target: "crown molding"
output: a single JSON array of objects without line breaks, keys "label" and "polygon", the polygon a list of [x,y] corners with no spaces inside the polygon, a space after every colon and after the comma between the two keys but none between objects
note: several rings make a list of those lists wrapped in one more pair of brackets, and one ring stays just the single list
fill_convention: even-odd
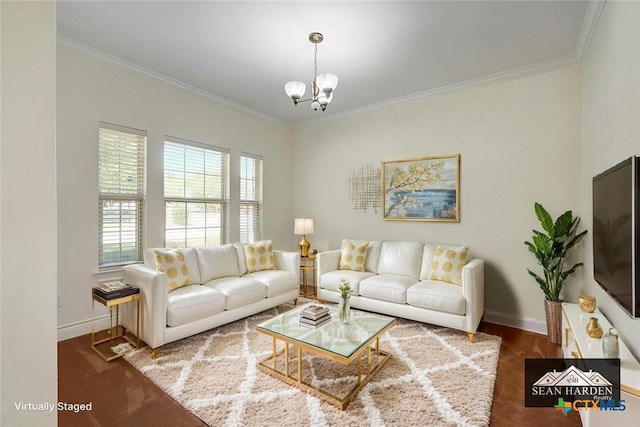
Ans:
[{"label": "crown molding", "polygon": [[589,1],[577,43],[576,50],[577,57],[581,62],[588,52],[591,41],[595,32],[607,0],[598,0],[596,1]]},{"label": "crown molding", "polygon": [[514,80],[554,71],[579,64],[580,60],[576,54],[511,70],[439,87],[405,96],[353,109],[339,113],[302,122],[294,126],[294,128],[307,125],[349,116],[360,114],[366,112],[422,99],[444,93],[455,91],[462,89],[480,87]]},{"label": "crown molding", "polygon": [[155,79],[179,88],[183,90],[202,97],[214,102],[243,112],[255,117],[289,127],[291,124],[272,116],[263,113],[194,86],[144,67],[97,49],[63,36],[58,35],[57,38],[58,45],[103,61]]}]

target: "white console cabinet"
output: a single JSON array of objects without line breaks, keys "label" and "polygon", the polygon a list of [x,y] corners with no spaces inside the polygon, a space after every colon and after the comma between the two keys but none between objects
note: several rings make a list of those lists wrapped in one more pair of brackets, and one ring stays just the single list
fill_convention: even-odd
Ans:
[{"label": "white console cabinet", "polygon": [[[621,412],[599,411],[580,411],[580,416],[584,427],[614,426],[619,427],[627,426],[640,427],[640,365],[624,343],[624,337],[620,337],[619,341],[621,365],[620,379],[621,383],[621,394],[620,399],[625,401],[626,410]],[[563,343],[562,347],[564,358],[603,358],[602,345],[602,339],[591,338],[587,333],[585,328],[591,317],[596,317],[605,334],[612,326],[603,314],[598,310],[592,313],[582,312],[577,304],[562,303],[563,315],[562,323]]]}]

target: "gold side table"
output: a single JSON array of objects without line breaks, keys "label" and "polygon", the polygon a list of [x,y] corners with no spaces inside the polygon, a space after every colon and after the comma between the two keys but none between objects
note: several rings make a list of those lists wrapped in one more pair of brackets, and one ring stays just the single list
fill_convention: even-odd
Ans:
[{"label": "gold side table", "polygon": [[[307,256],[300,256],[300,272],[302,277],[302,281],[300,289],[300,295],[304,297],[309,297],[313,298],[317,296],[316,277],[316,254],[310,254]],[[311,274],[311,280],[309,280],[309,274]]]},{"label": "gold side table", "polygon": [[[125,296],[111,299],[105,299],[98,295],[92,292],[92,305],[97,302],[109,308],[109,329],[96,332],[92,329],[91,340],[93,349],[108,362],[123,356],[125,353],[117,353],[112,350],[112,347],[124,343],[128,343],[136,348],[140,348],[140,293]],[[136,301],[136,334],[134,335],[123,326],[119,324],[119,305]],[[113,317],[113,310],[114,306],[116,310],[116,323],[114,326]]]}]

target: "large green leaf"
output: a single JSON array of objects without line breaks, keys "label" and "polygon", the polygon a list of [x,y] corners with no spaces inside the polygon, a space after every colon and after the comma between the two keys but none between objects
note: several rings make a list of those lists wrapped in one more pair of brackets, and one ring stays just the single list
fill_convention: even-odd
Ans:
[{"label": "large green leaf", "polygon": [[568,211],[564,213],[559,217],[558,217],[555,223],[556,235],[561,236],[565,236],[569,234],[572,226],[572,211]]},{"label": "large green leaf", "polygon": [[548,233],[552,239],[555,235],[554,223],[550,215],[540,203],[534,203],[535,210],[537,217],[541,224],[544,230]]}]

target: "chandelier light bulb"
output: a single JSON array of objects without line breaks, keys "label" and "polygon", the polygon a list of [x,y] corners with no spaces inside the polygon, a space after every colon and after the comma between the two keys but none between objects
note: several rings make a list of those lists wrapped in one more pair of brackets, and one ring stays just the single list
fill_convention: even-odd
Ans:
[{"label": "chandelier light bulb", "polygon": [[329,94],[333,92],[337,86],[338,82],[338,77],[333,74],[322,74],[317,77],[317,84],[322,92]]},{"label": "chandelier light bulb", "polygon": [[297,81],[291,81],[285,84],[285,91],[287,95],[291,98],[295,100],[300,99],[304,94],[306,90],[306,87],[304,83]]}]

